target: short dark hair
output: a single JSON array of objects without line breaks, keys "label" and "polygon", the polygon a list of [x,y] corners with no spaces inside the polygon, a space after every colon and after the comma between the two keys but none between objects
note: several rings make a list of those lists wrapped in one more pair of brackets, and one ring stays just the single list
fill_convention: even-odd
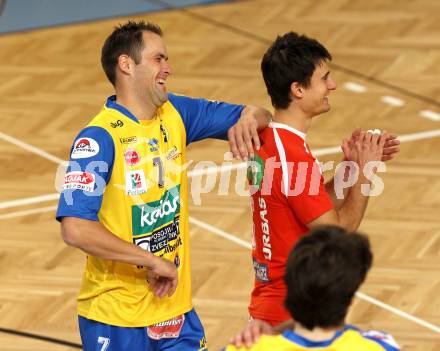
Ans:
[{"label": "short dark hair", "polygon": [[363,282],[372,263],[372,254],[368,238],[356,232],[350,233],[339,227],[333,226],[321,226],[311,230],[309,234],[300,239],[290,254],[287,261],[285,279],[287,286],[287,294],[285,302],[286,307],[296,321],[311,331],[315,327],[327,328],[332,327],[337,327],[343,324],[349,307],[356,291]]},{"label": "short dark hair", "polygon": [[117,26],[107,39],[105,41],[101,53],[101,63],[105,73],[110,82],[115,86],[116,80],[116,68],[119,56],[125,54],[134,60],[137,65],[141,59],[141,52],[144,47],[144,44],[142,35],[143,31],[148,31],[161,36],[163,35],[161,28],[157,25],[152,23],[141,21],[137,22],[129,21],[127,23]]},{"label": "short dark hair", "polygon": [[316,40],[301,34],[301,36],[294,32],[289,32],[281,36],[279,35],[263,56],[261,64],[261,69],[268,93],[271,98],[272,104],[275,108],[286,109],[292,100],[290,92],[292,82],[297,82],[308,88],[312,75],[316,67],[324,60],[331,60],[332,57],[325,47]]}]

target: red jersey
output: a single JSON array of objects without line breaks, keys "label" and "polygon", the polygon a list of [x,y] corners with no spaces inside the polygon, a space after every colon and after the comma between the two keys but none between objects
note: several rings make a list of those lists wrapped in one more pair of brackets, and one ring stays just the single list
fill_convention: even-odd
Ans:
[{"label": "red jersey", "polygon": [[292,318],[284,306],[286,291],[284,280],[285,267],[287,258],[293,246],[308,230],[307,224],[333,208],[333,204],[324,187],[324,181],[319,164],[313,156],[305,140],[305,134],[284,124],[272,123],[259,135],[262,145],[248,169],[248,175],[252,197],[253,222],[254,226],[252,255],[255,274],[255,284],[251,297],[249,309],[250,314],[253,318],[265,320],[273,325],[278,324]]}]

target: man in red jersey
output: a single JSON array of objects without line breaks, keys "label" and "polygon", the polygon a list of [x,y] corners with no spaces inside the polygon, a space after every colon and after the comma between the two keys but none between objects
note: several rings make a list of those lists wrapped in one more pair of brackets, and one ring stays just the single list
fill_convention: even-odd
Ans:
[{"label": "man in red jersey", "polygon": [[299,238],[311,228],[323,224],[337,225],[354,232],[358,227],[365,211],[375,174],[381,162],[392,159],[398,151],[396,136],[388,133],[355,131],[349,140],[344,140],[342,146],[345,161],[351,161],[352,168],[358,168],[359,176],[350,188],[346,187],[350,175],[349,168],[342,167],[340,178],[324,184],[321,170],[306,141],[306,135],[311,125],[312,118],[330,110],[329,93],[336,89],[336,84],[330,74],[328,63],[331,59],[329,52],[316,40],[290,32],[276,39],[264,55],[261,66],[266,86],[275,110],[272,123],[260,135],[262,145],[250,166],[249,178],[251,186],[254,230],[253,251],[252,255],[256,278],[249,309],[254,324],[261,320],[273,326],[288,321],[291,317],[283,305],[286,290],[283,278],[288,254]]}]

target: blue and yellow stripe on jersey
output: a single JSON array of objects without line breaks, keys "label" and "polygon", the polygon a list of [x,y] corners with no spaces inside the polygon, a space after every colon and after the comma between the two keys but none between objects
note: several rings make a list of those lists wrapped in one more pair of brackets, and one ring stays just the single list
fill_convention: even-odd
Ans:
[{"label": "blue and yellow stripe on jersey", "polygon": [[179,281],[177,289],[173,296],[159,299],[154,296],[146,282],[146,268],[88,256],[78,300],[78,313],[85,318],[116,326],[131,327],[147,326],[167,320],[192,309],[188,230],[188,191],[186,170],[186,145],[193,141],[211,137],[225,138],[228,130],[238,119],[244,106],[222,103],[169,94],[169,100],[158,111],[156,117],[148,121],[140,121],[122,106],[116,103],[115,97],[110,97],[102,110],[77,137],[71,152],[71,158],[57,214],[59,221],[63,217],[76,217],[98,221],[116,236],[175,263],[178,268]]},{"label": "blue and yellow stripe on jersey", "polygon": [[290,330],[285,332],[281,335],[272,336],[264,335],[250,348],[237,348],[231,344],[221,351],[305,351],[309,350],[320,351],[399,351],[400,349],[394,340],[392,336],[386,333],[378,331],[363,331],[355,326],[347,325],[340,330],[329,340],[317,341],[309,340],[301,336]]}]

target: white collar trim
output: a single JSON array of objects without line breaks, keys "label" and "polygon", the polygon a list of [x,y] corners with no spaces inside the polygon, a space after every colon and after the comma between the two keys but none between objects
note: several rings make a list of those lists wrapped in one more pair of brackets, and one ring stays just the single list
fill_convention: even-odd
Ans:
[{"label": "white collar trim", "polygon": [[278,128],[287,130],[297,135],[303,139],[305,142],[306,138],[306,134],[292,127],[282,123],[274,122],[270,122],[269,127],[274,128]]}]

